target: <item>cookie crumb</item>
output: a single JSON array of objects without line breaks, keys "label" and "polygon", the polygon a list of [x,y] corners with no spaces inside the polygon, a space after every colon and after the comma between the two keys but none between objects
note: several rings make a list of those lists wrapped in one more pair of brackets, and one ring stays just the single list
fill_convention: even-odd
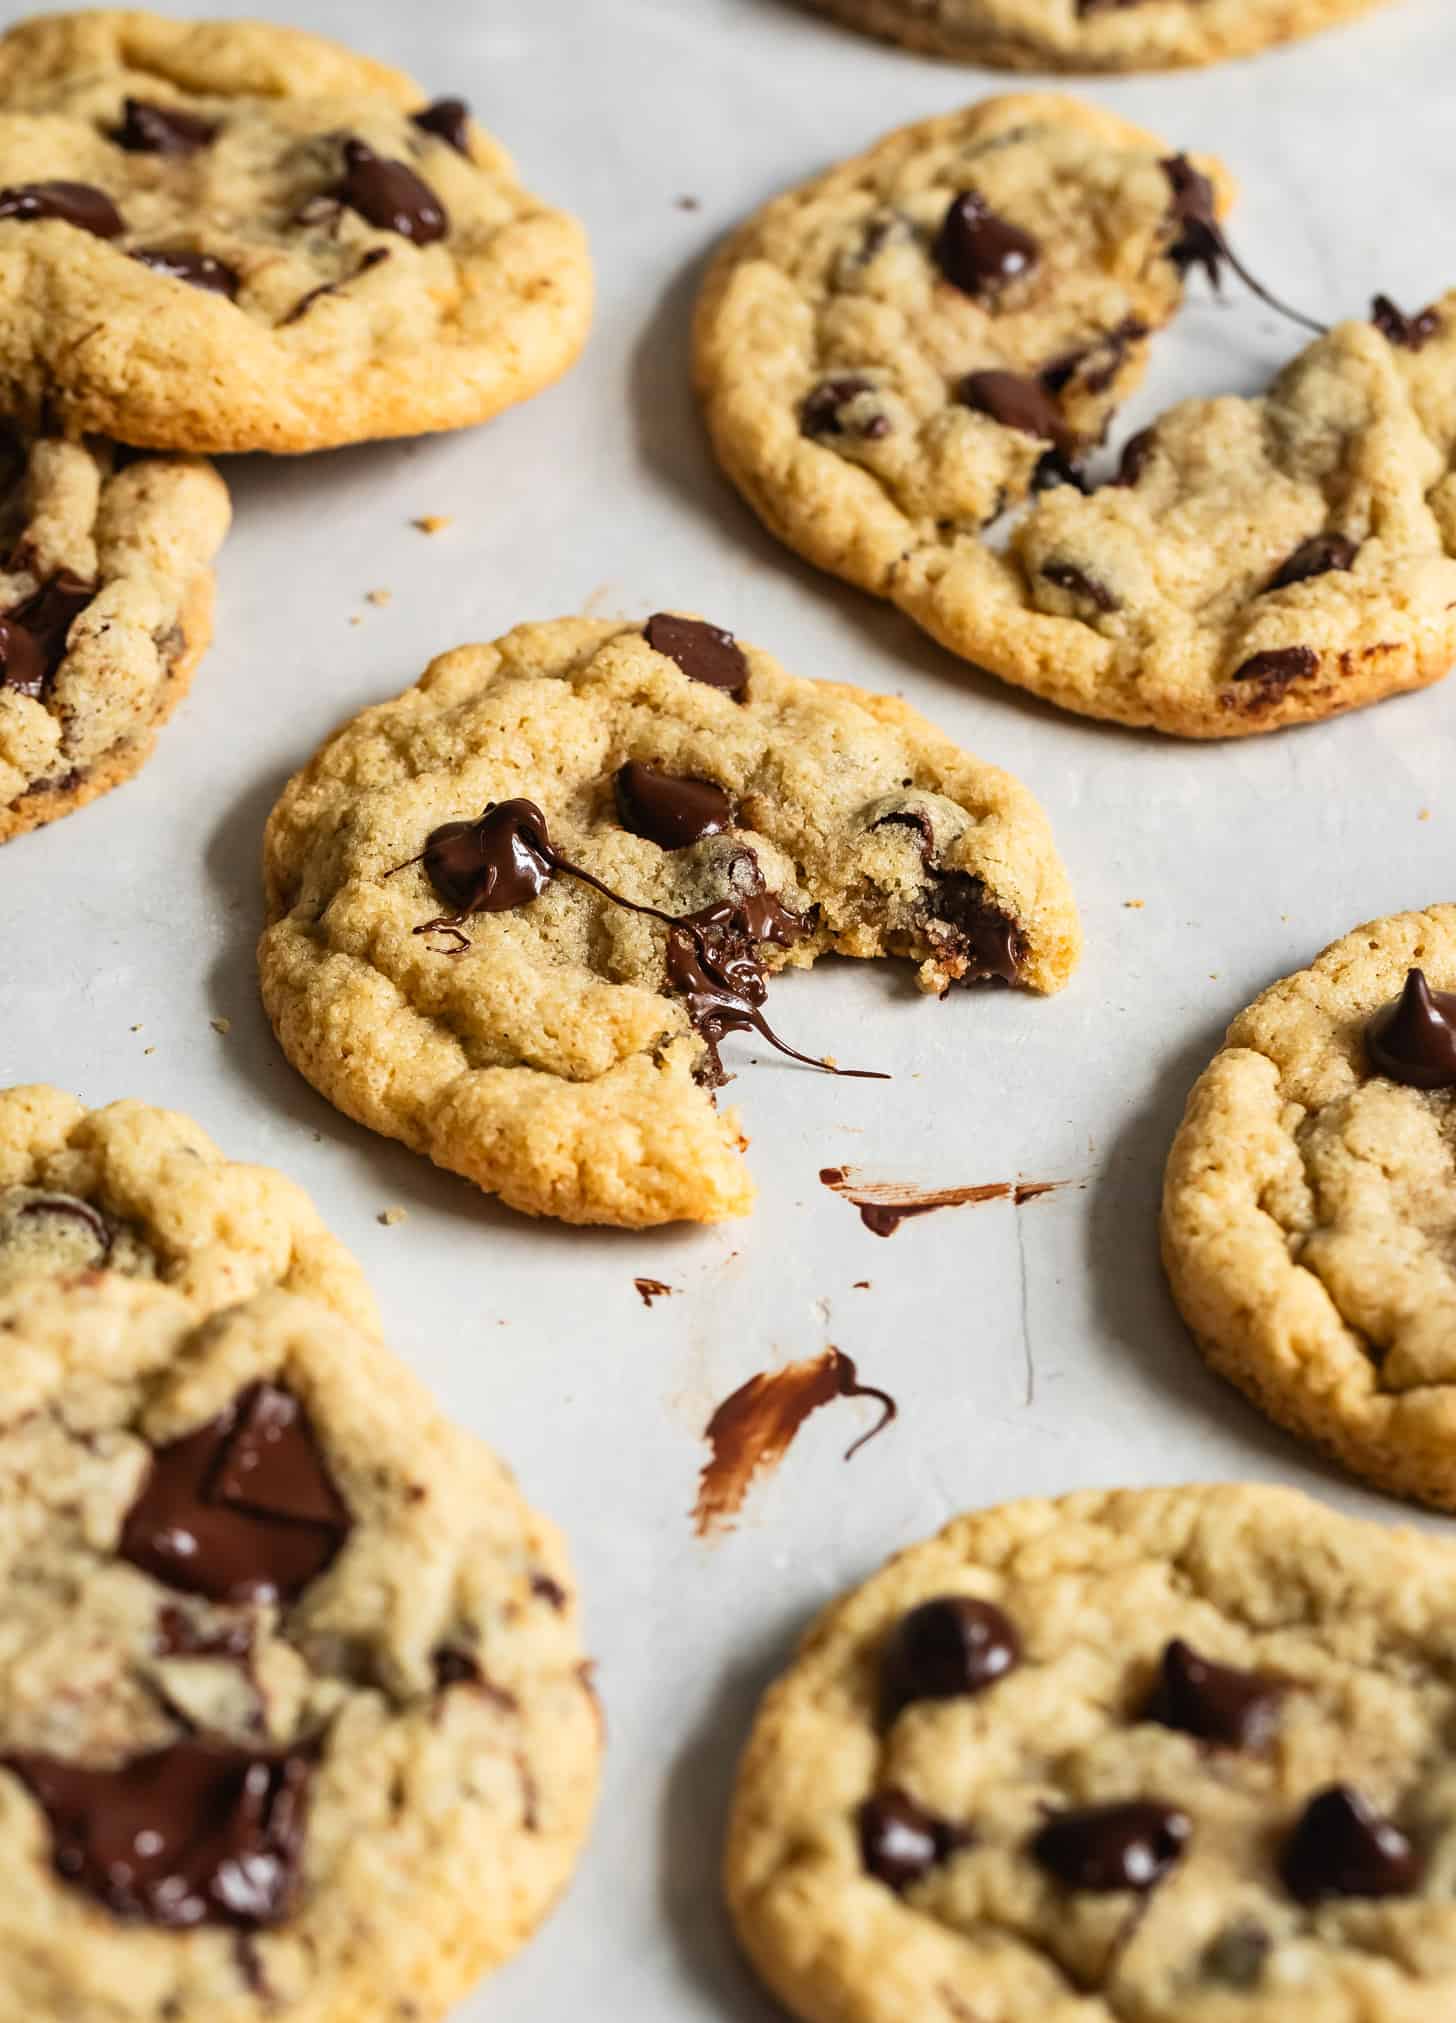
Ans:
[{"label": "cookie crumb", "polygon": [[225,1036],[230,1033],[232,1023],[230,1019],[225,1016],[214,1018],[210,1022],[212,1029],[221,1036]]},{"label": "cookie crumb", "polygon": [[444,531],[453,524],[453,515],[427,514],[414,518],[412,525],[424,534],[433,536]]},{"label": "cookie crumb", "polygon": [[387,606],[392,600],[392,592],[386,588],[376,588],[366,592],[366,601],[370,604],[377,607]]},{"label": "cookie crumb", "polygon": [[1129,910],[1142,910],[1146,903],[1141,899],[1128,899],[1123,902],[1124,907]]},{"label": "cookie crumb", "polygon": [[361,615],[355,614],[350,616],[348,621],[352,627],[361,625],[363,621]]},{"label": "cookie crumb", "polygon": [[690,194],[679,195],[675,202],[676,206],[680,211],[691,212],[698,211],[701,207],[700,199]]},{"label": "cookie crumb", "polygon": [[131,1033],[136,1033],[144,1029],[142,1023],[132,1025],[129,1029]]},{"label": "cookie crumb", "polygon": [[377,1217],[377,1221],[383,1226],[390,1227],[396,1226],[407,1220],[408,1212],[405,1208],[398,1206],[392,1206],[380,1212]]},{"label": "cookie crumb", "polygon": [[1418,820],[1423,822],[1429,820],[1431,816],[1431,810],[1428,808],[1422,808],[1418,814]]},{"label": "cookie crumb", "polygon": [[143,1049],[144,1056],[149,1056],[155,1054],[156,1050],[155,1045],[149,1045]]}]

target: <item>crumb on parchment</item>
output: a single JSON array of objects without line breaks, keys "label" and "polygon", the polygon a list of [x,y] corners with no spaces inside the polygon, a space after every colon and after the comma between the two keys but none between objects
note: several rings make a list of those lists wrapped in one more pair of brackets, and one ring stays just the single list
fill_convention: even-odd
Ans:
[{"label": "crumb on parchment", "polygon": [[376,1219],[382,1226],[391,1227],[396,1226],[407,1220],[408,1211],[400,1206],[392,1206],[381,1211]]}]

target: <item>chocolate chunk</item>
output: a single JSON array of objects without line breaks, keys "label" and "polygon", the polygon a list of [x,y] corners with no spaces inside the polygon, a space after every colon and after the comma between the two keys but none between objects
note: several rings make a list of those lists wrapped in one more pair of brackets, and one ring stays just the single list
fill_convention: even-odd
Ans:
[{"label": "chocolate chunk", "polygon": [[55,220],[67,223],[100,238],[109,239],[119,236],[125,228],[120,212],[105,193],[92,185],[62,180],[51,180],[0,188],[0,220],[11,219],[22,222]]},{"label": "chocolate chunk", "polygon": [[180,109],[128,97],[125,101],[123,121],[111,136],[117,145],[130,152],[175,156],[191,154],[211,144],[219,130],[217,124]]},{"label": "chocolate chunk", "polygon": [[1089,1892],[1147,1891],[1155,1886],[1184,1853],[1193,1829],[1188,1815],[1173,1807],[1148,1800],[1095,1806],[1054,1816],[1033,1838],[1030,1849],[1035,1860],[1068,1887]]},{"label": "chocolate chunk", "polygon": [[554,872],[544,817],[535,804],[520,798],[489,806],[477,822],[458,821],[443,825],[430,833],[420,860],[437,894],[459,919],[474,913],[507,911],[537,898],[550,882]]},{"label": "chocolate chunk", "polygon": [[443,205],[433,191],[407,164],[379,156],[367,143],[353,137],[344,142],[345,175],[337,193],[341,201],[378,229],[391,231],[422,247],[442,240],[448,233],[449,221]]},{"label": "chocolate chunk", "polygon": [[1368,1023],[1364,1038],[1373,1071],[1406,1086],[1431,1089],[1456,1087],[1456,994],[1431,990],[1422,969],[1411,968],[1400,997],[1379,1009]]},{"label": "chocolate chunk", "polygon": [[1237,682],[1258,682],[1269,688],[1280,688],[1294,681],[1310,677],[1318,670],[1320,656],[1312,649],[1300,646],[1257,652],[1235,670],[1232,679]]},{"label": "chocolate chunk", "polygon": [[622,825],[632,833],[658,844],[664,850],[677,850],[729,828],[733,821],[733,805],[728,795],[714,783],[690,777],[672,775],[637,762],[627,762],[615,774],[616,805]]},{"label": "chocolate chunk", "polygon": [[863,377],[850,375],[823,381],[806,396],[800,407],[800,429],[808,437],[849,435],[862,440],[882,440],[890,431],[890,419],[882,412],[875,412],[851,423],[846,417],[846,409],[862,396],[876,391],[873,382]]},{"label": "chocolate chunk", "polygon": [[880,1673],[885,1709],[891,1715],[913,1701],[927,1699],[944,1699],[978,1694],[1013,1670],[1021,1658],[1021,1644],[1017,1629],[1001,1609],[989,1602],[967,1596],[945,1596],[926,1602],[904,1616],[891,1635],[881,1662]]},{"label": "chocolate chunk", "polygon": [[1261,1980],[1273,1943],[1269,1932],[1250,1917],[1232,1922],[1208,1942],[1200,1958],[1200,1971],[1205,1978],[1244,1991],[1252,1990]]},{"label": "chocolate chunk", "polygon": [[478,1685],[483,1681],[480,1668],[473,1656],[457,1649],[442,1647],[432,1655],[432,1667],[437,1688],[442,1691],[458,1685]]},{"label": "chocolate chunk", "polygon": [[10,618],[0,616],[0,690],[9,689],[35,700],[42,700],[49,684],[47,663],[39,642],[21,625]]},{"label": "chocolate chunk", "polygon": [[1332,1897],[1374,1898],[1412,1894],[1419,1886],[1424,1864],[1406,1836],[1349,1785],[1332,1785],[1310,1800],[1284,1848],[1280,1870],[1288,1891],[1299,1901],[1308,1905]]},{"label": "chocolate chunk", "polygon": [[1417,352],[1441,329],[1440,319],[1434,308],[1429,307],[1413,316],[1404,314],[1388,296],[1381,294],[1373,298],[1371,321],[1390,343]]},{"label": "chocolate chunk", "polygon": [[1358,553],[1358,544],[1345,535],[1335,532],[1326,532],[1312,536],[1297,547],[1274,575],[1267,587],[1269,591],[1275,591],[1331,571],[1349,571]]},{"label": "chocolate chunk", "polygon": [[1156,429],[1149,427],[1134,434],[1125,445],[1121,454],[1115,484],[1128,487],[1136,486],[1147,467],[1156,445]]},{"label": "chocolate chunk", "polygon": [[1054,399],[1037,378],[994,369],[970,373],[958,384],[956,399],[962,404],[991,418],[1000,425],[1053,443],[1068,452],[1075,442]]},{"label": "chocolate chunk", "polygon": [[673,660],[688,677],[739,696],[747,685],[749,670],[747,660],[732,634],[704,622],[661,611],[649,618],[643,632],[649,647]]},{"label": "chocolate chunk", "polygon": [[351,1529],[351,1518],[331,1480],[304,1409],[290,1393],[272,1384],[258,1384],[245,1391],[224,1412],[195,1432],[154,1451],[147,1477],[123,1524],[119,1555],[166,1585],[222,1602],[293,1601],[335,1560]]},{"label": "chocolate chunk", "polygon": [[0,620],[0,687],[9,687],[40,701],[44,699],[66,654],[71,625],[95,596],[97,586],[63,569]]},{"label": "chocolate chunk", "polygon": [[220,294],[231,300],[235,299],[241,285],[239,275],[222,261],[209,254],[187,249],[146,248],[133,251],[131,257],[154,271],[210,292]]},{"label": "chocolate chunk", "polygon": [[1040,572],[1044,580],[1074,596],[1084,598],[1103,612],[1111,612],[1120,608],[1120,601],[1110,589],[1074,564],[1053,561],[1042,565]]},{"label": "chocolate chunk", "polygon": [[314,1749],[267,1754],[185,1740],[114,1769],[94,1769],[33,1754],[12,1754],[0,1760],[26,1786],[51,1824],[53,1868],[64,1881],[85,1891],[119,1917],[182,1930],[210,1923],[247,1930],[279,1924],[289,1912],[302,1857],[309,1785],[317,1757]]},{"label": "chocolate chunk", "polygon": [[1031,271],[1041,255],[1037,239],[992,211],[983,197],[972,189],[951,201],[932,246],[932,255],[945,278],[960,291],[972,297],[990,297]]},{"label": "chocolate chunk", "polygon": [[1215,1744],[1255,1751],[1266,1747],[1278,1720],[1285,1689],[1282,1683],[1264,1674],[1219,1665],[1196,1654],[1186,1642],[1173,1639],[1164,1650],[1159,1681],[1142,1718]]},{"label": "chocolate chunk", "polygon": [[897,1893],[903,1892],[970,1839],[967,1834],[925,1810],[901,1790],[891,1788],[866,1800],[859,1808],[857,1821],[861,1858],[865,1870]]},{"label": "chocolate chunk", "polygon": [[469,106],[462,98],[442,98],[412,116],[412,122],[418,129],[444,141],[467,159],[471,159]]}]

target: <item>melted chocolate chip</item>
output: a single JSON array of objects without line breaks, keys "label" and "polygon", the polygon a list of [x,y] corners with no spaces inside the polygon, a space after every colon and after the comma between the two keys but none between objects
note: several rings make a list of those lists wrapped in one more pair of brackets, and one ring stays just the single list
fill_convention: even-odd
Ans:
[{"label": "melted chocolate chip", "polygon": [[1232,678],[1236,682],[1258,682],[1271,689],[1280,688],[1294,681],[1310,677],[1318,670],[1320,656],[1312,649],[1301,646],[1267,650],[1253,655],[1236,669]]},{"label": "melted chocolate chip", "polygon": [[954,872],[939,874],[928,898],[932,917],[956,938],[951,952],[966,965],[956,981],[966,986],[986,984],[1014,985],[1021,981],[1027,952],[1026,938],[1016,922],[989,902],[983,882],[974,875]]},{"label": "melted chocolate chip", "polygon": [[45,697],[65,656],[71,625],[96,595],[96,586],[63,569],[0,620],[0,687],[8,687],[40,701]]},{"label": "melted chocolate chip", "polygon": [[368,144],[353,137],[344,143],[344,177],[338,192],[341,201],[378,229],[391,231],[422,247],[444,239],[450,226],[445,209],[431,188],[406,164],[379,156]]},{"label": "melted chocolate chip", "polygon": [[1412,316],[1402,312],[1388,296],[1381,294],[1373,298],[1371,320],[1376,328],[1391,344],[1417,352],[1441,329],[1440,319],[1434,308],[1428,308]]},{"label": "melted chocolate chip", "polygon": [[903,1617],[892,1634],[881,1662],[881,1684],[885,1709],[890,1716],[916,1700],[953,1698],[978,1694],[1013,1670],[1021,1658],[1021,1644],[1017,1630],[1006,1614],[992,1603],[967,1596],[945,1596],[923,1603]]},{"label": "melted chocolate chip", "polygon": [[1056,402],[1037,378],[994,369],[970,373],[959,384],[956,398],[963,405],[985,414],[1004,427],[1051,442],[1069,453],[1075,440],[1068,428]]},{"label": "melted chocolate chip", "polygon": [[109,239],[119,236],[125,228],[123,219],[111,199],[102,190],[86,184],[62,180],[51,180],[0,188],[0,220],[10,219],[20,222],[54,220],[67,223],[94,236]]},{"label": "melted chocolate chip", "polygon": [[1138,483],[1146,468],[1156,445],[1156,430],[1150,427],[1136,433],[1125,445],[1121,454],[1117,475],[1113,482],[1117,485],[1131,487]]},{"label": "melted chocolate chip", "polygon": [[890,431],[890,419],[882,412],[875,412],[852,422],[847,419],[846,411],[859,397],[876,391],[873,382],[863,377],[850,375],[823,381],[806,396],[800,407],[800,429],[808,437],[849,435],[862,440],[882,440]]},{"label": "melted chocolate chip", "polygon": [[1411,968],[1401,995],[1377,1011],[1366,1026],[1366,1048],[1374,1071],[1404,1085],[1428,1089],[1456,1087],[1456,994],[1432,991],[1421,968]]},{"label": "melted chocolate chip", "polygon": [[1358,552],[1358,544],[1345,535],[1335,532],[1326,532],[1312,536],[1293,551],[1272,578],[1267,588],[1272,592],[1329,572],[1350,570]]},{"label": "melted chocolate chip", "polygon": [[615,774],[615,796],[619,817],[624,828],[670,851],[681,849],[732,826],[734,806],[725,791],[709,781],[669,774],[637,762],[627,762]]},{"label": "melted chocolate chip", "polygon": [[218,131],[218,125],[183,110],[133,98],[126,98],[122,123],[111,136],[117,145],[130,152],[177,156],[191,154],[211,144]]},{"label": "melted chocolate chip", "polygon": [[1258,298],[1283,316],[1318,334],[1324,334],[1327,326],[1290,307],[1265,288],[1239,260],[1218,221],[1216,197],[1212,182],[1193,167],[1186,156],[1180,154],[1159,163],[1170,185],[1174,235],[1167,254],[1182,275],[1194,266],[1202,268],[1215,292],[1220,289],[1224,265],[1228,266]]},{"label": "melted chocolate chip", "polygon": [[643,632],[649,647],[673,660],[684,674],[696,680],[739,697],[750,677],[747,660],[732,634],[704,622],[661,611],[649,618]]},{"label": "melted chocolate chip", "polygon": [[43,699],[49,682],[46,660],[38,642],[25,628],[9,618],[0,617],[0,689],[9,689],[38,701]]},{"label": "melted chocolate chip", "polygon": [[1138,1801],[1095,1806],[1054,1816],[1033,1838],[1030,1851],[1037,1862],[1068,1887],[1089,1892],[1147,1891],[1154,1887],[1183,1854],[1193,1831],[1189,1817],[1176,1808],[1156,1802]]},{"label": "melted chocolate chip", "polygon": [[1172,1640],[1163,1653],[1159,1680],[1143,1718],[1215,1744],[1255,1751],[1265,1748],[1276,1726],[1285,1690],[1282,1683],[1264,1674],[1219,1665],[1198,1655],[1183,1640]]},{"label": "melted chocolate chip", "polygon": [[536,899],[551,881],[554,869],[544,817],[535,804],[519,798],[490,806],[476,822],[458,821],[443,825],[430,833],[420,860],[436,892],[453,913],[453,920],[428,923],[414,931],[422,934],[442,925],[450,927],[471,914],[507,911]]},{"label": "melted chocolate chip", "polygon": [[1044,580],[1074,596],[1080,597],[1095,605],[1098,610],[1106,613],[1120,609],[1120,601],[1110,589],[1074,564],[1054,561],[1042,565],[1040,572]]},{"label": "melted chocolate chip", "polygon": [[897,1893],[906,1890],[968,1840],[969,1836],[921,1807],[903,1791],[894,1788],[874,1795],[861,1805],[856,1818],[863,1869]]},{"label": "melted chocolate chip", "polygon": [[241,284],[237,272],[212,255],[188,249],[144,248],[134,251],[130,257],[154,271],[201,289],[235,299]]},{"label": "melted chocolate chip", "polygon": [[418,129],[444,141],[467,159],[471,158],[470,137],[470,114],[467,102],[459,98],[444,98],[436,101],[412,116],[412,122]]},{"label": "melted chocolate chip", "polygon": [[1370,1806],[1357,1790],[1345,1785],[1333,1785],[1311,1798],[1283,1851],[1280,1873],[1291,1895],[1306,1905],[1332,1897],[1376,1898],[1413,1893],[1419,1885],[1424,1864],[1406,1836]]},{"label": "melted chocolate chip", "polygon": [[113,1769],[93,1769],[32,1754],[7,1755],[2,1762],[25,1785],[50,1821],[53,1865],[61,1879],[84,1890],[118,1916],[181,1930],[207,1924],[253,1929],[278,1924],[288,1913],[302,1855],[309,1785],[316,1753],[299,1750],[272,1755],[185,1741]]},{"label": "melted chocolate chip", "polygon": [[951,201],[932,246],[932,255],[945,279],[967,296],[990,297],[1031,271],[1041,257],[1038,242],[1028,233],[992,211],[978,191],[971,190]]},{"label": "melted chocolate chip", "polygon": [[330,1478],[304,1410],[288,1391],[263,1383],[250,1388],[205,1427],[153,1452],[151,1468],[123,1524],[119,1555],[168,1586],[224,1602],[278,1600],[289,1604],[337,1558],[352,1521]]}]

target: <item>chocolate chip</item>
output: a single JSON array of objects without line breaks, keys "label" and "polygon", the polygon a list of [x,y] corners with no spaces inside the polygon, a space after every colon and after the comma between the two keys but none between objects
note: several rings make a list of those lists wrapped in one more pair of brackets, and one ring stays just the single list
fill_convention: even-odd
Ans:
[{"label": "chocolate chip", "polygon": [[125,100],[122,124],[111,135],[117,145],[130,152],[175,156],[191,154],[211,144],[219,130],[217,124],[183,110],[129,97]]},{"label": "chocolate chip", "polygon": [[967,1834],[925,1810],[901,1790],[891,1788],[864,1801],[856,1816],[863,1869],[897,1893],[905,1891],[970,1838]]},{"label": "chocolate chip", "polygon": [[302,1859],[309,1784],[317,1756],[310,1749],[271,1754],[185,1741],[111,1769],[90,1768],[33,1754],[12,1754],[0,1760],[27,1788],[51,1824],[53,1866],[63,1881],[85,1891],[119,1917],[182,1930],[205,1924],[251,1929],[279,1924],[290,1908]]},{"label": "chocolate chip", "polygon": [[209,254],[187,249],[148,248],[135,250],[130,257],[154,271],[201,289],[235,299],[241,285],[239,275],[222,261]]},{"label": "chocolate chip", "polygon": [[1254,1751],[1265,1748],[1276,1727],[1285,1690],[1282,1683],[1264,1674],[1220,1665],[1198,1655],[1185,1641],[1173,1639],[1164,1650],[1158,1684],[1142,1718],[1213,1743]]},{"label": "chocolate chip", "polygon": [[1329,572],[1350,570],[1358,552],[1358,544],[1345,535],[1335,532],[1326,532],[1312,536],[1298,546],[1276,572],[1266,588],[1272,592]]},{"label": "chocolate chip", "polygon": [[891,1716],[912,1701],[970,1696],[980,1693],[1014,1669],[1022,1656],[1018,1631],[1003,1611],[992,1603],[968,1596],[946,1596],[927,1601],[904,1616],[893,1631],[881,1662],[880,1675],[885,1709]]},{"label": "chocolate chip", "polygon": [[1157,1802],[1136,1801],[1096,1806],[1054,1816],[1033,1838],[1030,1849],[1035,1860],[1068,1887],[1089,1892],[1149,1891],[1181,1857],[1192,1834],[1192,1824],[1185,1812]]},{"label": "chocolate chip", "polygon": [[673,660],[688,677],[738,696],[748,684],[749,672],[747,660],[732,634],[704,622],[660,611],[649,618],[643,632],[649,647]]},{"label": "chocolate chip", "polygon": [[1310,1800],[1282,1852],[1281,1871],[1286,1887],[1297,1900],[1308,1905],[1331,1897],[1376,1898],[1414,1893],[1419,1884],[1424,1864],[1405,1835],[1350,1786],[1334,1784]]},{"label": "chocolate chip", "polygon": [[734,818],[731,798],[717,785],[700,779],[669,774],[637,762],[627,762],[615,773],[615,793],[618,815],[625,829],[670,851],[681,849],[730,827]]},{"label": "chocolate chip", "polygon": [[968,986],[986,983],[1012,985],[1021,982],[1027,951],[1026,939],[1017,923],[989,901],[983,881],[970,874],[954,872],[938,875],[926,899],[933,922],[942,924],[953,937],[952,954],[965,966],[956,981]]},{"label": "chocolate chip", "polygon": [[431,188],[407,164],[379,156],[367,143],[353,137],[344,142],[345,174],[338,193],[342,201],[378,229],[391,231],[422,247],[444,239],[450,227],[445,209]]},{"label": "chocolate chip", "polygon": [[0,188],[0,220],[10,219],[22,222],[53,220],[67,223],[94,236],[109,240],[118,236],[126,229],[120,213],[106,193],[91,185],[63,180],[51,180]]},{"label": "chocolate chip", "polygon": [[412,122],[418,129],[444,141],[467,159],[471,158],[470,135],[470,111],[465,100],[458,98],[442,98],[412,116]]},{"label": "chocolate chip", "polygon": [[1368,1023],[1365,1036],[1370,1063],[1374,1071],[1406,1086],[1433,1089],[1456,1086],[1456,994],[1431,990],[1422,969],[1411,968],[1400,997],[1379,1009]]},{"label": "chocolate chip", "polygon": [[293,1601],[334,1561],[347,1538],[352,1520],[330,1477],[303,1407],[285,1389],[260,1383],[245,1391],[222,1413],[199,1430],[154,1451],[147,1476],[123,1524],[119,1555],[166,1585],[222,1602]]},{"label": "chocolate chip", "polygon": [[555,1611],[559,1613],[565,1610],[568,1598],[565,1588],[551,1576],[540,1573],[533,1573],[530,1580],[530,1585],[533,1595],[542,1600]]},{"label": "chocolate chip", "polygon": [[1273,1943],[1269,1932],[1250,1917],[1233,1922],[1209,1941],[1200,1958],[1200,1971],[1205,1978],[1244,1991],[1252,1990],[1261,1980]]},{"label": "chocolate chip", "polygon": [[986,415],[1003,426],[1070,449],[1073,439],[1057,404],[1038,379],[1001,370],[991,369],[970,373],[959,384],[956,397],[961,404]]},{"label": "chocolate chip", "polygon": [[982,196],[973,189],[954,198],[949,206],[932,245],[932,255],[945,278],[960,291],[972,297],[990,297],[1031,271],[1041,255],[1037,239],[992,211]]},{"label": "chocolate chip", "polygon": [[1149,427],[1133,435],[1125,445],[1121,454],[1118,470],[1114,483],[1127,487],[1136,486],[1146,469],[1156,445],[1156,429]]},{"label": "chocolate chip", "polygon": [[442,1691],[458,1685],[479,1685],[483,1678],[478,1664],[473,1656],[457,1649],[442,1647],[432,1655],[432,1668],[437,1688]]},{"label": "chocolate chip", "polygon": [[1270,688],[1282,687],[1294,681],[1310,677],[1318,670],[1320,656],[1312,649],[1300,646],[1262,651],[1253,655],[1235,670],[1232,679],[1237,682],[1259,682]]},{"label": "chocolate chip", "polygon": [[9,687],[38,700],[44,699],[66,655],[70,630],[76,619],[95,597],[97,586],[63,569],[0,619],[0,687]]},{"label": "chocolate chip", "polygon": [[1391,344],[1417,352],[1441,329],[1440,319],[1434,308],[1429,307],[1413,316],[1404,314],[1388,296],[1381,294],[1373,298],[1371,320],[1376,328]]},{"label": "chocolate chip", "polygon": [[822,382],[807,395],[800,407],[800,429],[808,437],[849,435],[864,440],[882,440],[890,431],[889,418],[882,412],[869,413],[851,422],[845,411],[863,396],[876,391],[870,379],[859,376],[843,376]]},{"label": "chocolate chip", "polygon": [[0,617],[0,690],[8,689],[38,701],[43,699],[49,683],[47,664],[39,643],[24,627],[8,617]]},{"label": "chocolate chip", "polygon": [[1074,596],[1081,597],[1095,605],[1101,612],[1111,612],[1120,608],[1120,599],[1102,583],[1072,563],[1052,561],[1042,565],[1040,573],[1044,580]]}]

